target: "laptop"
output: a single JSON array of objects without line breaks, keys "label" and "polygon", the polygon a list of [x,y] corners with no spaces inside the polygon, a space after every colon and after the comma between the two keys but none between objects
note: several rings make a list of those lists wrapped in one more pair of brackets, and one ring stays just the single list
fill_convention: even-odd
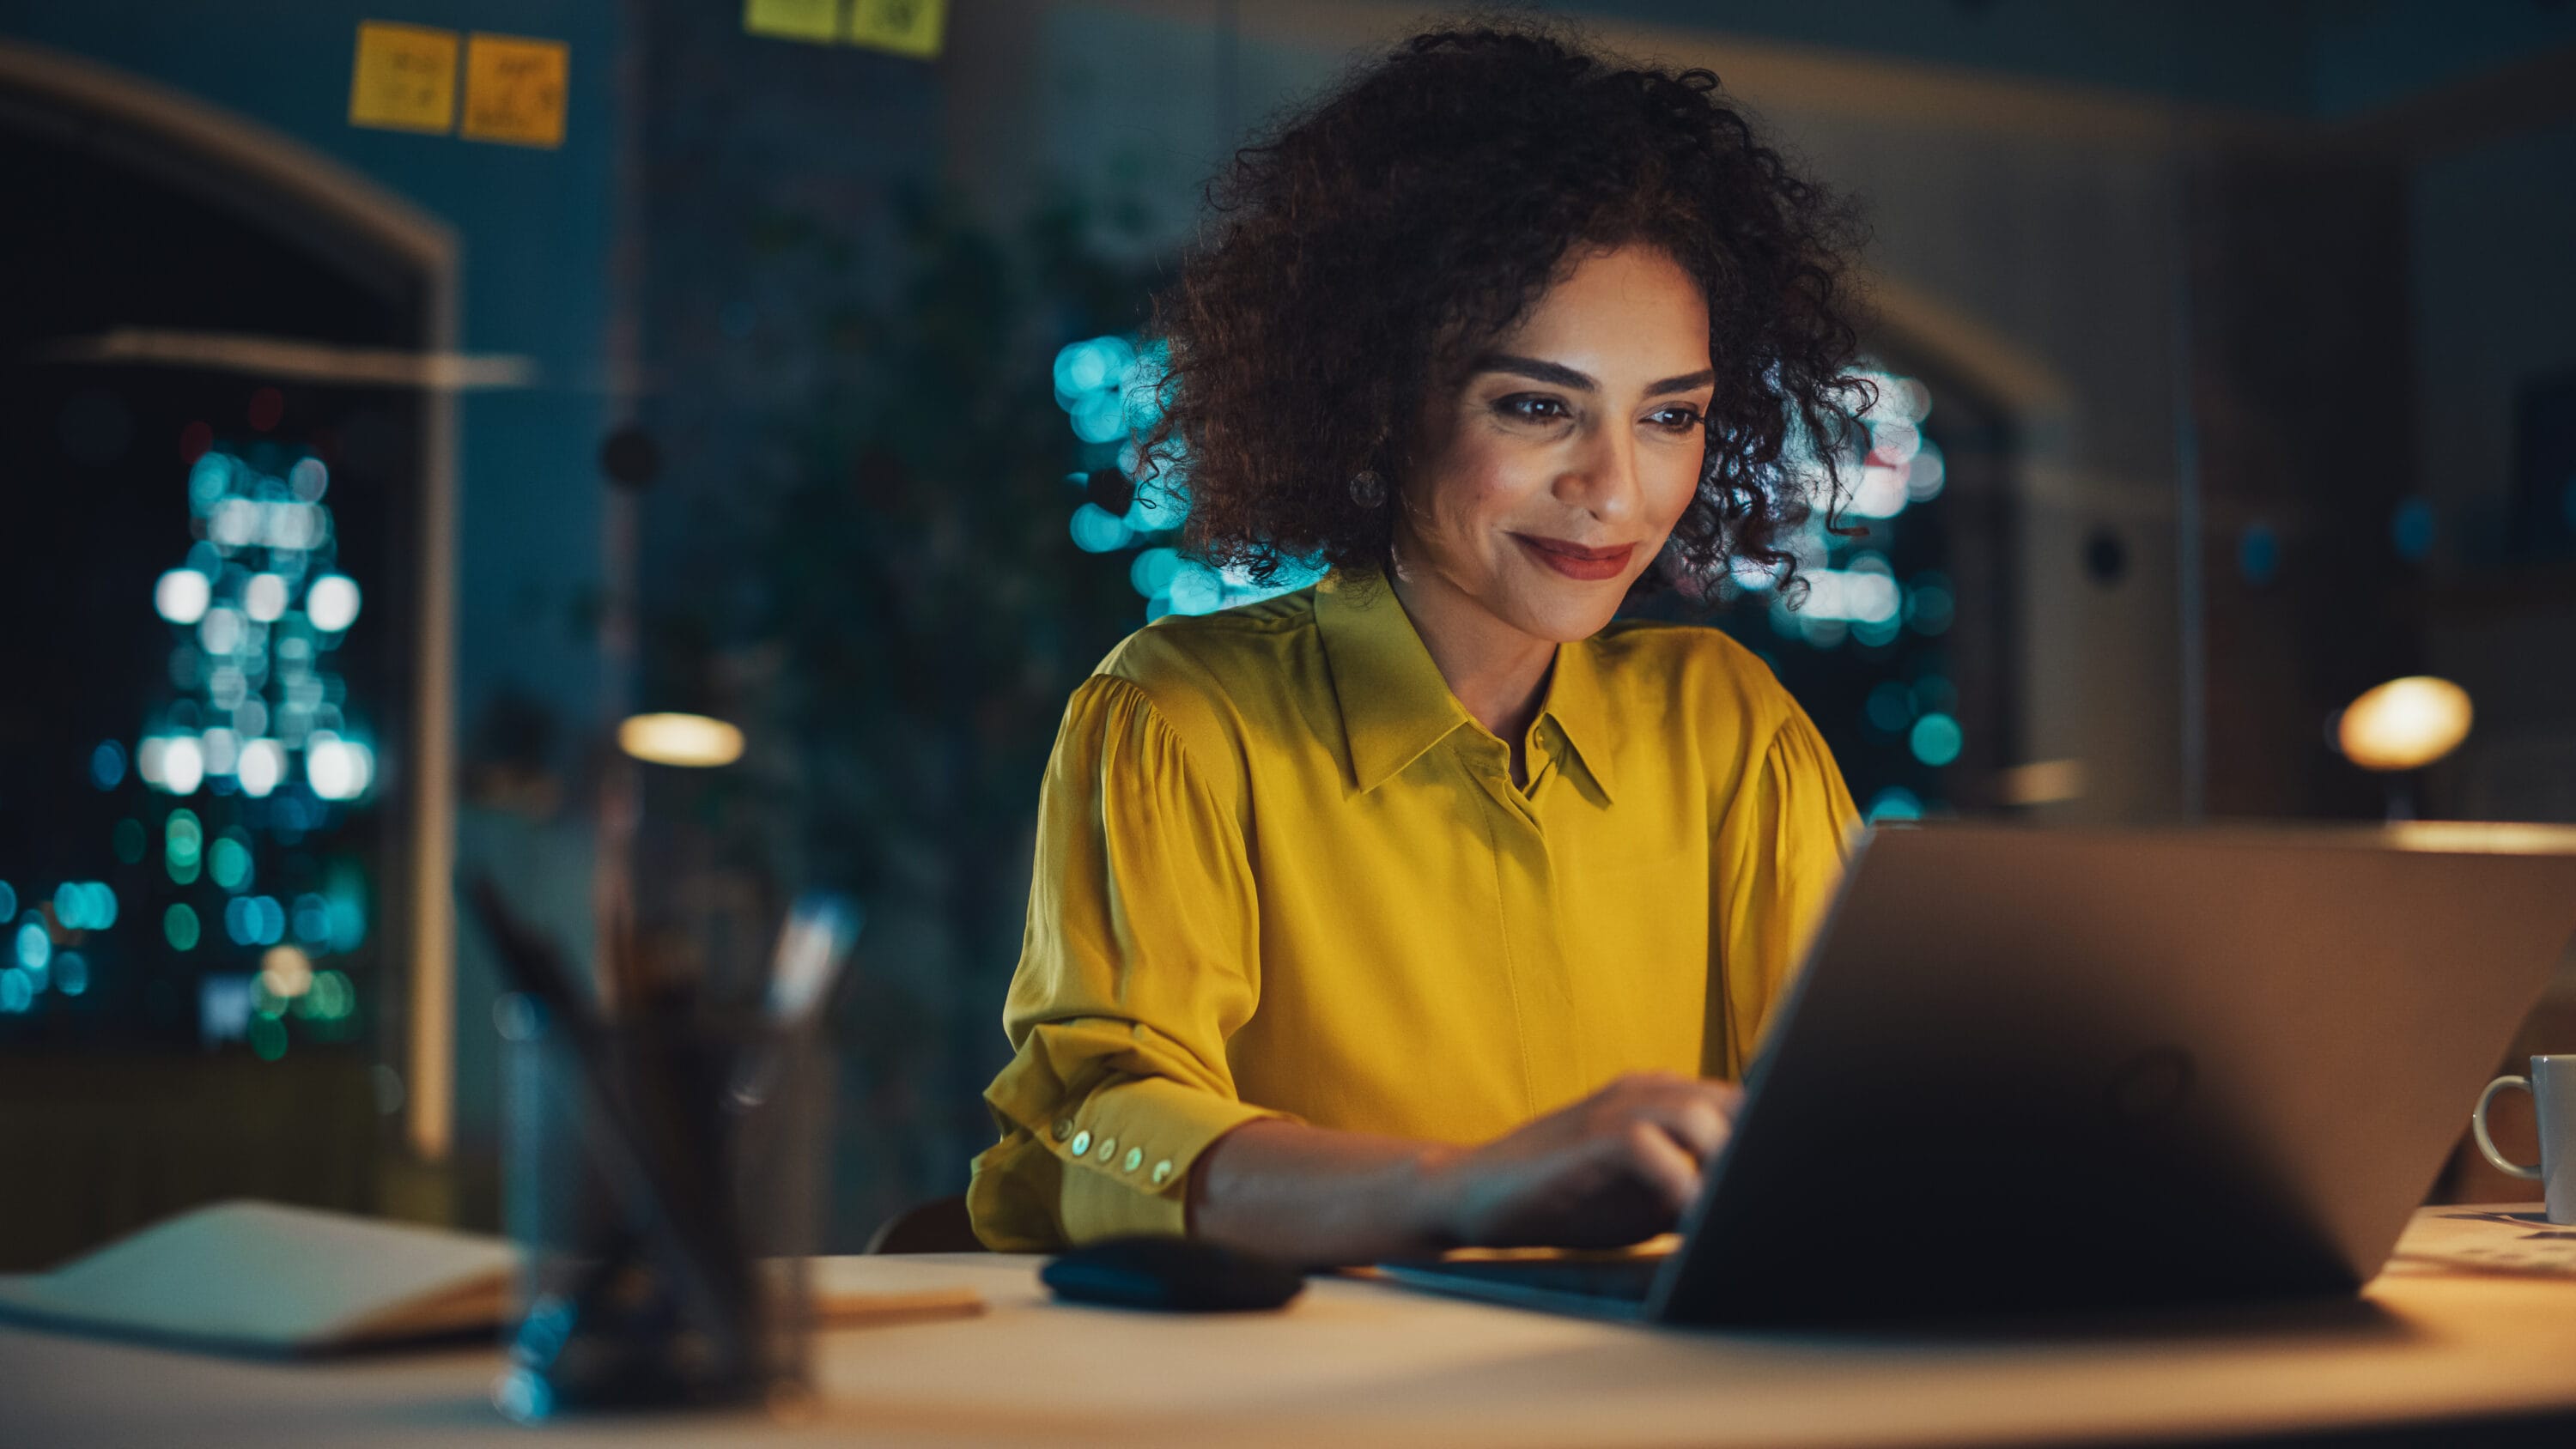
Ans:
[{"label": "laptop", "polygon": [[2350,1295],[2379,1269],[2457,1142],[2477,1095],[2576,936],[2576,828],[2422,823],[2376,828],[2248,828],[2095,832],[1962,823],[1877,830],[1866,836],[1746,1079],[1747,1100],[1669,1252],[1384,1263],[1387,1279],[1436,1291],[1587,1315],[1681,1324],[1809,1325]]}]

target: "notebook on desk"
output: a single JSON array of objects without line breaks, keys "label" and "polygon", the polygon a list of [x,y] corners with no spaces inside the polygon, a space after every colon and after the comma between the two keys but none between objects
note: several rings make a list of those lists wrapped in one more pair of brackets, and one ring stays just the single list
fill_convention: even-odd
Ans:
[{"label": "notebook on desk", "polygon": [[490,1328],[504,1315],[516,1255],[505,1241],[477,1235],[262,1202],[217,1203],[153,1225],[48,1273],[0,1279],[0,1315],[51,1326],[238,1352],[306,1356]]},{"label": "notebook on desk", "polygon": [[2422,823],[2404,827],[2074,831],[1960,825],[1877,831],[1862,845],[1746,1085],[1746,1103],[1670,1253],[1382,1263],[1383,1275],[1420,1288],[1588,1315],[1706,1324],[1814,1324],[2350,1294],[2379,1269],[2464,1128],[2471,1103],[2576,933],[2576,829]]},{"label": "notebook on desk", "polygon": [[[121,1239],[47,1273],[0,1278],[0,1318],[53,1328],[233,1353],[304,1358],[498,1330],[509,1313],[518,1252],[503,1238],[257,1201],[234,1201],[186,1212]],[[816,1319],[831,1325],[980,1313],[982,1299],[968,1286],[931,1283],[900,1291],[861,1288],[830,1257],[811,1260]]]}]

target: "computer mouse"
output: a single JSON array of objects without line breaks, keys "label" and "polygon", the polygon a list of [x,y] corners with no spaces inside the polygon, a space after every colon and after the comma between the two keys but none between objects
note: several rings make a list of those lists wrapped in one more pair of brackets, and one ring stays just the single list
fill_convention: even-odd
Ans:
[{"label": "computer mouse", "polygon": [[1131,1236],[1103,1240],[1059,1255],[1041,1269],[1041,1280],[1063,1301],[1164,1311],[1193,1312],[1262,1310],[1280,1307],[1303,1291],[1303,1277],[1296,1269],[1259,1255],[1206,1242],[1171,1236]]}]

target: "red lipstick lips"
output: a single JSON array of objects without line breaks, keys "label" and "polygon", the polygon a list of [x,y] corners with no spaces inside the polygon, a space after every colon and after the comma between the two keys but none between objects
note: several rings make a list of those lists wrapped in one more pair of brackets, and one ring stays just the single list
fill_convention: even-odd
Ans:
[{"label": "red lipstick lips", "polygon": [[1604,548],[1590,548],[1564,541],[1514,533],[1512,538],[1535,559],[1564,576],[1578,580],[1597,581],[1616,577],[1625,570],[1634,551],[1635,544]]}]

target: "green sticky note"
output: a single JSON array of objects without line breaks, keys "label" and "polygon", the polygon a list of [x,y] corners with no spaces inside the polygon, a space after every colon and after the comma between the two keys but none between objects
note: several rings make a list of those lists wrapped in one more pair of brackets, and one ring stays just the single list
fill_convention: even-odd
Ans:
[{"label": "green sticky note", "polygon": [[751,34],[829,44],[838,37],[843,0],[744,0],[743,29]]},{"label": "green sticky note", "polygon": [[945,0],[853,0],[846,39],[851,43],[918,58],[933,58],[940,53],[944,37]]}]

